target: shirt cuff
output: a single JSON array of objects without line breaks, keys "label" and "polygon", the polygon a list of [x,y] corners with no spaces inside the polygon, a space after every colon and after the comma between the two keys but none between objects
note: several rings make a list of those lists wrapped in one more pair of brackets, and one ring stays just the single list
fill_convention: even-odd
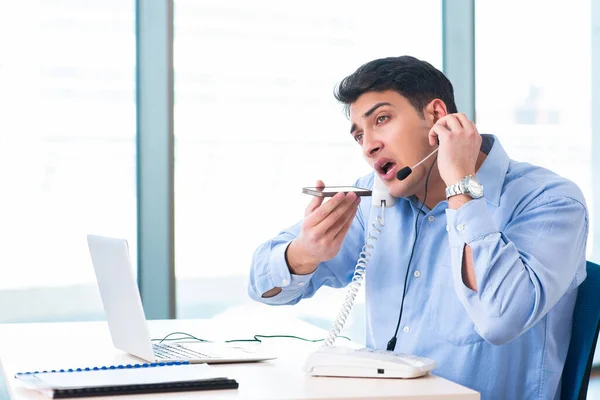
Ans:
[{"label": "shirt cuff", "polygon": [[450,247],[462,246],[470,243],[478,239],[498,231],[487,208],[484,198],[472,199],[457,210],[451,209],[446,209],[447,227]]},{"label": "shirt cuff", "polygon": [[298,275],[290,273],[286,257],[286,252],[288,247],[291,242],[280,244],[271,251],[269,264],[270,268],[270,276],[273,283],[273,287],[280,287],[283,291],[293,290],[297,290],[304,287],[314,274],[314,272],[306,275]]}]

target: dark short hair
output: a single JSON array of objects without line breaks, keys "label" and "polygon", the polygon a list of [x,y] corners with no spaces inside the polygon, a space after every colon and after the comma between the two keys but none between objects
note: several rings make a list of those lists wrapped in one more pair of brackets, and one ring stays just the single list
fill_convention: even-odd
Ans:
[{"label": "dark short hair", "polygon": [[400,56],[373,60],[359,67],[355,72],[343,79],[334,91],[335,98],[344,104],[346,115],[349,116],[349,108],[362,94],[373,91],[378,92],[393,90],[405,97],[422,117],[424,107],[436,98],[442,100],[445,104],[449,113],[457,113],[452,84],[444,74],[429,63],[410,56]]}]

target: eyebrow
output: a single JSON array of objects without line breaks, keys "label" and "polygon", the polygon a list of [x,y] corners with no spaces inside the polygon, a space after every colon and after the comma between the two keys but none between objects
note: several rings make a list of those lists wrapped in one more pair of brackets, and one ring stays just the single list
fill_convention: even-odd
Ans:
[{"label": "eyebrow", "polygon": [[[366,118],[373,114],[377,109],[383,106],[391,106],[392,104],[388,102],[382,102],[378,103],[373,106],[363,114],[363,117]],[[351,135],[355,130],[356,130],[357,126],[356,124],[352,124],[350,130]]]}]

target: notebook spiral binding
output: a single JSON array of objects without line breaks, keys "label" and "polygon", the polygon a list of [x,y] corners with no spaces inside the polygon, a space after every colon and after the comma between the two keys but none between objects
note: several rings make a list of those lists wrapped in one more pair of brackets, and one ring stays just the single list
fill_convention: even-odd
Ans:
[{"label": "notebook spiral binding", "polygon": [[143,368],[147,368],[167,366],[181,365],[185,365],[190,364],[189,361],[179,361],[175,362],[169,362],[147,363],[137,364],[115,365],[104,366],[98,367],[76,368],[63,369],[51,370],[35,371],[27,372],[17,372],[14,376],[24,375],[46,373],[54,373],[77,372],[87,371],[110,370],[122,369]]}]

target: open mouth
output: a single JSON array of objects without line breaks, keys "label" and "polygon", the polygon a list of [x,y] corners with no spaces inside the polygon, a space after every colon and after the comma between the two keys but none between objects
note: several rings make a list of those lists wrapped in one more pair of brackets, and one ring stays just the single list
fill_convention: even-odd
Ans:
[{"label": "open mouth", "polygon": [[390,162],[386,162],[381,166],[381,170],[384,175],[387,174],[390,169],[393,168],[394,164],[395,163]]},{"label": "open mouth", "polygon": [[396,163],[392,161],[390,161],[384,160],[386,161],[378,162],[376,165],[376,169],[377,171],[384,180],[392,179],[395,175],[396,167]]}]

